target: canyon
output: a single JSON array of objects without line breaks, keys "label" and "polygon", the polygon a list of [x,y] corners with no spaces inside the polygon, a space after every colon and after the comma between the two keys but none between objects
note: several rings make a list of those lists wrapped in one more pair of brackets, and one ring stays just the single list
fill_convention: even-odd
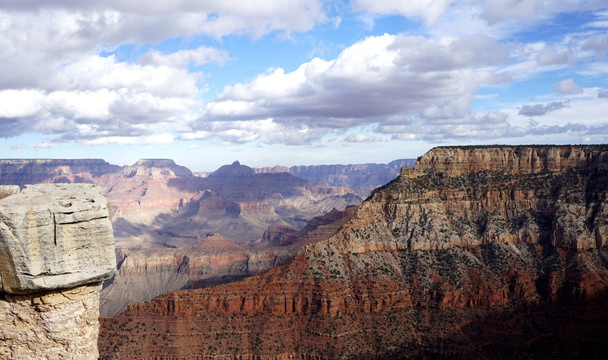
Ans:
[{"label": "canyon", "polygon": [[302,229],[296,229],[285,227],[270,227],[264,235],[265,246],[253,248],[238,245],[231,240],[215,234],[203,238],[199,244],[191,248],[164,248],[122,249],[118,250],[118,267],[115,277],[106,283],[101,293],[100,313],[102,317],[114,316],[121,312],[130,304],[147,300],[164,293],[182,289],[202,288],[238,280],[283,264],[293,257],[301,246],[329,238],[342,225],[354,215],[355,206],[349,206],[343,212],[335,209],[324,215],[312,218]]},{"label": "canyon", "polygon": [[[19,185],[42,183],[92,183],[102,187],[110,201],[117,248],[143,248],[192,247],[200,242],[200,235],[217,233],[233,240],[239,245],[254,246],[259,243],[268,226],[279,226],[295,228],[302,228],[309,219],[326,213],[335,208],[342,211],[347,205],[358,205],[364,198],[347,186],[348,181],[328,183],[309,181],[292,175],[286,172],[272,171],[261,172],[236,162],[222,167],[204,177],[195,176],[189,169],[168,159],[142,159],[132,165],[119,167],[98,159],[14,159],[0,160],[0,184]],[[342,178],[359,177],[356,165],[349,165],[350,172],[342,171]],[[322,166],[312,166],[307,173],[321,172],[328,173]],[[380,178],[378,184],[365,180],[374,187],[384,184],[393,178]],[[378,169],[387,165],[373,164]]]},{"label": "canyon", "polygon": [[[288,263],[242,280],[209,288],[175,291],[131,306],[117,317],[101,319],[99,346],[101,359],[278,359],[507,358],[605,358],[608,354],[608,202],[608,146],[591,146],[500,146],[435,148],[419,158],[413,169],[404,167],[397,179],[376,189],[331,238],[306,244]],[[292,231],[277,227],[268,229],[264,242],[288,245]]]},{"label": "canyon", "polygon": [[[343,211],[350,205],[357,205],[363,200],[355,191],[334,181],[335,186],[306,180],[284,172],[260,172],[237,162],[223,166],[204,177],[195,176],[189,169],[168,159],[142,159],[129,166],[116,166],[99,159],[36,159],[30,160],[19,159],[15,160],[0,160],[0,184],[57,183],[93,183],[103,188],[109,199],[115,240],[118,270],[115,276],[105,283],[101,293],[101,316],[114,316],[131,303],[146,300],[166,292],[186,288],[206,287],[215,284],[237,280],[284,263],[295,254],[299,246],[328,237],[343,223]],[[388,165],[368,164],[364,166],[333,166],[341,172],[342,179],[347,179],[349,174],[368,174],[364,180],[369,184],[371,173],[385,171]],[[308,168],[308,174],[320,173],[328,175],[327,168],[313,166]],[[205,253],[211,240],[216,242],[212,254]],[[263,238],[272,234],[273,240]],[[330,218],[334,225],[328,224]]]},{"label": "canyon", "polygon": [[373,189],[389,182],[398,176],[401,169],[406,166],[413,167],[416,159],[398,159],[385,164],[380,164],[372,163],[368,164],[328,165],[290,166],[292,167],[280,166],[253,169],[257,173],[288,173],[297,177],[313,182],[318,182],[325,183],[332,186],[346,186],[354,190],[357,194],[363,198],[368,197]]}]

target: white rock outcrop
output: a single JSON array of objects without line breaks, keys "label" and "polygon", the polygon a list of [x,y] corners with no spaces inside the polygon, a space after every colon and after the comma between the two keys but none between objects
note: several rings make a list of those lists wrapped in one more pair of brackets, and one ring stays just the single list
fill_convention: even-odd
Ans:
[{"label": "white rock outcrop", "polygon": [[21,191],[13,186],[0,186],[0,358],[21,359],[98,359],[97,340],[99,328],[99,292],[103,281],[113,276],[115,269],[114,241],[108,201],[100,188],[89,184],[42,184],[38,185],[26,185]]}]

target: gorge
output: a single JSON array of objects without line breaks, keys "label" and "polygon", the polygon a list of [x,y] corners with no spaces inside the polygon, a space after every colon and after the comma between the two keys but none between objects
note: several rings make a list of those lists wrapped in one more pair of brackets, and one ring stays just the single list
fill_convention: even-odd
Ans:
[{"label": "gorge", "polygon": [[275,359],[392,358],[598,358],[607,357],[608,283],[608,203],[608,146],[523,146],[437,147],[419,158],[413,170],[405,167],[398,178],[374,191],[332,238],[305,245],[289,263],[243,280],[210,288],[172,292],[142,303],[132,304],[119,316],[101,319],[99,347],[102,359],[192,359],[237,358]]}]

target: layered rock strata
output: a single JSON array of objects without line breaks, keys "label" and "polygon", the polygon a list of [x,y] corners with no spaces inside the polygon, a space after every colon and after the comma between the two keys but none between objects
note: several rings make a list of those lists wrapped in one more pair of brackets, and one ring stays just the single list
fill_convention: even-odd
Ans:
[{"label": "layered rock strata", "polygon": [[313,182],[319,182],[326,183],[332,186],[346,186],[356,191],[359,196],[366,198],[374,188],[385,184],[396,178],[403,167],[407,166],[411,167],[415,164],[415,159],[399,159],[386,164],[360,164],[338,165],[317,165],[284,167],[286,166],[277,166],[269,168],[263,168],[253,169],[258,173],[288,173],[297,177]]},{"label": "layered rock strata", "polygon": [[231,240],[217,234],[204,238],[201,243],[191,248],[179,249],[124,249],[119,252],[118,270],[114,278],[107,282],[102,291],[100,313],[102,317],[114,316],[123,311],[129,304],[147,300],[165,293],[182,289],[202,288],[238,280],[283,264],[293,257],[301,246],[327,239],[336,232],[338,228],[354,215],[356,207],[352,206],[343,211],[334,209],[325,215],[313,218],[301,230],[272,228],[267,231],[268,245],[260,248],[248,248],[237,245]]},{"label": "layered rock strata", "polygon": [[120,172],[120,166],[110,164],[101,159],[0,159],[0,184],[5,185],[19,185],[45,183],[95,183],[100,177]]},{"label": "layered rock strata", "polygon": [[0,187],[0,193],[6,194],[0,201],[0,340],[0,358],[25,359],[94,359],[98,357],[97,345],[99,306],[99,292],[103,281],[111,277],[115,270],[114,244],[108,202],[98,187],[86,184],[62,185],[28,185],[20,192],[14,187]]},{"label": "layered rock strata", "polygon": [[244,358],[270,359],[401,358],[601,358],[608,355],[608,258],[606,222],[608,217],[608,146],[498,147],[435,148],[420,158],[412,171],[405,169],[396,180],[377,190],[359,208],[355,216],[330,239],[303,247],[290,263],[245,280],[212,288],[170,293],[144,303],[132,305],[121,316],[103,320],[100,341],[102,359],[179,359]]},{"label": "layered rock strata", "polygon": [[0,160],[0,184],[73,183],[92,183],[102,187],[110,200],[117,247],[124,248],[153,247],[191,247],[197,244],[199,234],[218,233],[233,240],[241,245],[254,245],[259,243],[266,228],[272,225],[302,228],[308,219],[336,208],[342,209],[348,205],[359,204],[363,199],[347,188],[312,183],[288,174],[256,174],[252,169],[237,162],[222,167],[207,178],[197,177],[188,169],[168,159],[142,159],[132,165],[120,167],[97,159],[17,159],[13,160]]},{"label": "layered rock strata", "polygon": [[115,277],[106,283],[101,293],[100,316],[113,316],[123,311],[128,304],[148,300],[156,296],[172,291],[189,288],[201,288],[237,280],[283,264],[294,255],[286,248],[273,248],[255,249],[238,246],[232,241],[215,234],[205,239],[196,247],[184,249],[151,249],[121,250],[119,254],[119,266]]}]

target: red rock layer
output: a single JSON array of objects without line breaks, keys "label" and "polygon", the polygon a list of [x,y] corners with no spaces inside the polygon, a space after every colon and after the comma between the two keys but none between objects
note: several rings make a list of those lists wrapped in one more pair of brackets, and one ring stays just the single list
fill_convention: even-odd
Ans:
[{"label": "red rock layer", "polygon": [[256,248],[247,248],[238,245],[231,240],[217,234],[207,237],[194,247],[185,249],[125,249],[120,251],[118,272],[111,283],[106,284],[101,294],[100,316],[114,316],[124,310],[128,304],[149,299],[167,292],[189,288],[202,288],[237,280],[283,264],[295,255],[299,248],[306,244],[327,239],[336,232],[338,228],[354,215],[355,207],[349,207],[344,211],[334,210],[324,215],[311,219],[304,228],[294,232],[294,242],[283,246],[276,246]]},{"label": "red rock layer", "polygon": [[292,245],[298,248],[304,245],[326,239],[333,235],[340,227],[353,217],[357,208],[356,206],[347,206],[344,211],[340,211],[334,208],[329,212],[324,215],[315,217],[308,221],[303,228],[298,230],[287,227],[277,226],[270,226],[263,235],[262,242],[271,246],[287,246]]},{"label": "red rock layer", "polygon": [[[608,250],[606,246],[608,175],[608,148],[601,146],[585,147],[543,147],[437,148],[424,155],[413,171],[404,171],[398,179],[375,191],[333,238],[306,246],[287,264],[239,282],[210,288],[171,293],[130,307],[121,316],[101,320],[100,349],[103,359],[312,358],[528,358],[603,357],[608,343]],[[502,152],[522,157],[505,164],[518,164],[517,170],[481,163],[503,158]],[[549,166],[555,154],[573,159]],[[423,159],[434,159],[428,166]]]}]

